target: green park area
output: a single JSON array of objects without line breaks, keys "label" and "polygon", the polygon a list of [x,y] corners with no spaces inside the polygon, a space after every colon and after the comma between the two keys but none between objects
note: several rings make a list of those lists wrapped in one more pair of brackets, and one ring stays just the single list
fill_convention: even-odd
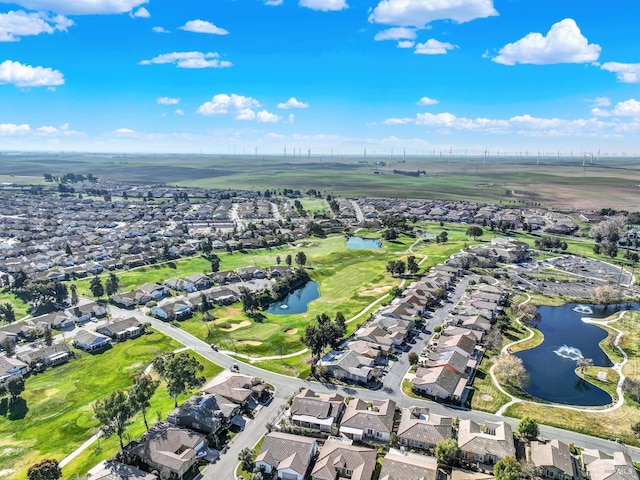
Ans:
[{"label": "green park area", "polygon": [[[0,403],[0,478],[26,479],[26,469],[41,458],[53,458],[60,461],[79,447],[100,429],[93,411],[93,404],[119,389],[126,390],[132,386],[132,376],[142,373],[157,355],[164,354],[181,347],[177,342],[155,331],[138,338],[117,344],[99,353],[89,354],[78,351],[78,357],[65,364],[28,377],[25,390],[16,402],[10,404],[7,396]],[[91,467],[103,459],[113,456],[119,449],[118,439],[115,435],[107,439],[99,439],[63,468],[64,479],[81,478]],[[175,404],[162,383],[152,398],[147,413],[149,423],[154,424],[172,410]],[[132,424],[125,432],[132,439],[143,435],[145,428],[141,414],[137,414]],[[198,356],[197,360],[204,366],[203,375],[208,379],[220,372],[221,368]],[[188,395],[181,395],[180,401],[186,399]]]}]

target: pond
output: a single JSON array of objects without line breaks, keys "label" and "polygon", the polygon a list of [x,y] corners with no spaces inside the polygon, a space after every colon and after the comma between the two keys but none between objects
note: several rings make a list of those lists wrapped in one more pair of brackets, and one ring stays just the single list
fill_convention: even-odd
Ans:
[{"label": "pond", "polygon": [[382,248],[382,241],[379,239],[369,239],[360,237],[352,236],[347,241],[345,246],[349,249],[361,249],[378,250]]},{"label": "pond", "polygon": [[306,312],[308,308],[308,303],[320,297],[319,286],[317,282],[310,281],[303,287],[293,291],[281,301],[273,303],[265,311],[272,314],[297,314]]},{"label": "pond", "polygon": [[537,326],[544,335],[544,342],[539,346],[530,350],[516,353],[523,363],[530,376],[530,385],[525,390],[534,397],[557,403],[580,406],[593,406],[606,405],[612,402],[611,396],[606,392],[579,378],[575,373],[576,361],[580,358],[590,358],[595,366],[611,367],[611,362],[599,345],[600,341],[606,338],[608,334],[604,329],[583,322],[581,318],[604,318],[624,309],[627,305],[611,305],[606,308],[600,305],[582,305],[573,303],[557,307],[543,306],[538,308],[541,318]]}]

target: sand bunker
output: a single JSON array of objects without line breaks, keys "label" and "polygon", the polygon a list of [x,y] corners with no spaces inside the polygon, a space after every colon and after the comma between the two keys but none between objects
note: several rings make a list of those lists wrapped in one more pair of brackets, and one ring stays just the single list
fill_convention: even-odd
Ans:
[{"label": "sand bunker", "polygon": [[258,346],[262,344],[263,343],[259,341],[247,340],[241,340],[239,343],[250,346]]},{"label": "sand bunker", "polygon": [[297,333],[298,329],[296,328],[292,328],[294,329],[289,329],[285,331],[285,334],[289,335],[293,335]]},{"label": "sand bunker", "polygon": [[361,291],[359,295],[368,296],[374,296],[381,295],[388,292],[391,288],[390,286],[382,286],[375,288]]},{"label": "sand bunker", "polygon": [[231,332],[238,329],[251,325],[251,321],[245,320],[239,323],[234,323],[229,326],[229,327],[222,328],[220,329],[226,332]]}]

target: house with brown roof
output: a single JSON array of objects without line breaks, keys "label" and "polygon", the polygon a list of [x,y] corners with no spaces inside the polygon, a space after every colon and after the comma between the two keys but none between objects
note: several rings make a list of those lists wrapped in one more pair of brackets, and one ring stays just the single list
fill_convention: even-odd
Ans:
[{"label": "house with brown roof", "polygon": [[361,340],[355,340],[347,343],[346,348],[355,352],[359,355],[373,359],[375,361],[379,361],[388,356],[391,347],[365,341]]},{"label": "house with brown roof", "polygon": [[304,389],[295,396],[294,396],[289,410],[293,424],[301,427],[313,429],[325,432],[330,432],[332,427],[336,426],[343,413],[345,406],[344,402],[345,398],[337,393],[327,394],[317,394],[313,391],[309,389]]},{"label": "house with brown roof", "polygon": [[156,475],[142,471],[138,468],[113,460],[104,460],[90,470],[84,478],[84,480],[156,480],[159,478]]},{"label": "house with brown roof", "polygon": [[150,429],[140,441],[134,441],[125,447],[125,451],[137,457],[152,470],[161,471],[165,469],[182,479],[185,474],[197,464],[199,458],[207,454],[206,439],[204,435],[186,429],[175,427],[165,423],[157,425]]},{"label": "house with brown roof", "polygon": [[259,378],[232,372],[228,370],[224,370],[202,387],[202,391],[208,394],[215,394],[244,407],[249,405],[252,401],[257,402],[264,400],[268,393],[267,385]]},{"label": "house with brown roof", "polygon": [[316,463],[312,470],[311,475],[311,480],[335,480],[338,478],[347,478],[353,480],[371,480],[376,466],[377,451],[372,449],[363,447],[354,447],[351,440],[330,437],[324,444],[320,450]]},{"label": "house with brown roof", "polygon": [[189,428],[204,434],[215,434],[221,430],[229,427],[234,417],[240,414],[240,406],[220,396],[214,395],[199,395],[190,398],[175,409],[167,416],[167,422],[182,427]]},{"label": "house with brown roof", "polygon": [[543,477],[558,480],[574,480],[576,478],[576,471],[574,459],[567,444],[556,439],[545,442],[532,441],[530,447],[530,459],[533,464],[542,469]]},{"label": "house with brown roof", "polygon": [[394,449],[390,449],[390,451],[385,455],[381,471],[379,476],[379,480],[438,480],[438,467],[437,460],[433,457],[411,453]]},{"label": "house with brown roof", "polygon": [[415,390],[432,397],[439,399],[445,399],[451,397],[461,397],[467,382],[467,378],[445,366],[435,366],[437,367],[427,368],[421,367],[417,369],[415,376],[411,381]]},{"label": "house with brown roof", "polygon": [[416,406],[402,409],[402,416],[397,433],[397,438],[400,445],[411,448],[416,448],[424,450],[431,451],[435,449],[436,444],[443,440],[453,438],[453,431],[452,418],[445,416],[430,413],[428,408]]},{"label": "house with brown roof", "polygon": [[315,439],[301,436],[278,432],[272,432],[265,435],[260,452],[257,456],[255,461],[257,469],[269,474],[276,472],[275,478],[286,480],[303,480],[313,457],[317,452],[317,443]]},{"label": "house with brown roof", "polygon": [[389,399],[383,400],[375,400],[369,403],[357,398],[353,398],[347,405],[342,419],[340,425],[340,433],[352,439],[358,440],[371,439],[379,441],[389,441],[394,426],[395,410],[396,405],[394,401]]},{"label": "house with brown roof", "polygon": [[436,349],[438,352],[455,351],[468,358],[473,353],[476,346],[476,337],[470,332],[451,336],[443,335],[439,338]]},{"label": "house with brown roof", "polygon": [[460,421],[458,431],[458,445],[460,449],[461,456],[467,463],[479,463],[491,465],[495,464],[498,460],[507,456],[515,456],[515,448],[512,430],[510,425],[505,422],[488,422],[482,426],[472,420],[466,419]]}]

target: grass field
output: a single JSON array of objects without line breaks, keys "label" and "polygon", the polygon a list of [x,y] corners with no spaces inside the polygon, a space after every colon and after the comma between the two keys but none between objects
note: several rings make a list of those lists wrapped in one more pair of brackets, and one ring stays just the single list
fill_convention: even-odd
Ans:
[{"label": "grass field", "polygon": [[[539,163],[535,159],[509,157],[491,158],[485,163],[477,158],[458,157],[442,159],[429,155],[420,157],[392,158],[325,157],[295,158],[278,156],[176,155],[121,156],[114,158],[77,154],[51,156],[40,154],[0,157],[0,180],[18,183],[42,183],[42,173],[92,173],[98,177],[136,183],[163,183],[218,188],[240,188],[254,190],[291,188],[303,190],[316,189],[325,194],[368,196],[373,192],[379,197],[428,198],[510,204],[535,203],[547,207],[586,209],[608,207],[632,210],[637,208],[637,186],[640,182],[640,164],[637,159],[607,158],[583,167],[581,158],[541,158]],[[416,177],[393,174],[394,168],[406,171],[425,170],[428,176]],[[374,166],[377,160],[387,161],[386,167]]]},{"label": "grass field", "polygon": [[[61,460],[97,432],[98,423],[93,415],[92,404],[117,389],[127,389],[132,383],[131,376],[143,371],[157,355],[174,350],[182,345],[157,332],[153,333],[119,344],[99,354],[80,354],[80,357],[65,364],[28,378],[25,391],[16,405],[10,408],[5,398],[0,405],[0,477],[4,479],[25,479],[28,466],[45,457],[50,457]],[[119,447],[117,437],[102,439],[63,469],[64,478],[75,478],[76,474],[82,475],[99,461],[115,453]],[[151,424],[155,423],[173,409],[173,401],[162,384],[152,399],[147,417]],[[144,432],[142,416],[138,414],[134,423],[126,432],[132,439]],[[221,368],[200,357],[196,357],[205,367],[204,374],[209,378],[220,372]]]}]

